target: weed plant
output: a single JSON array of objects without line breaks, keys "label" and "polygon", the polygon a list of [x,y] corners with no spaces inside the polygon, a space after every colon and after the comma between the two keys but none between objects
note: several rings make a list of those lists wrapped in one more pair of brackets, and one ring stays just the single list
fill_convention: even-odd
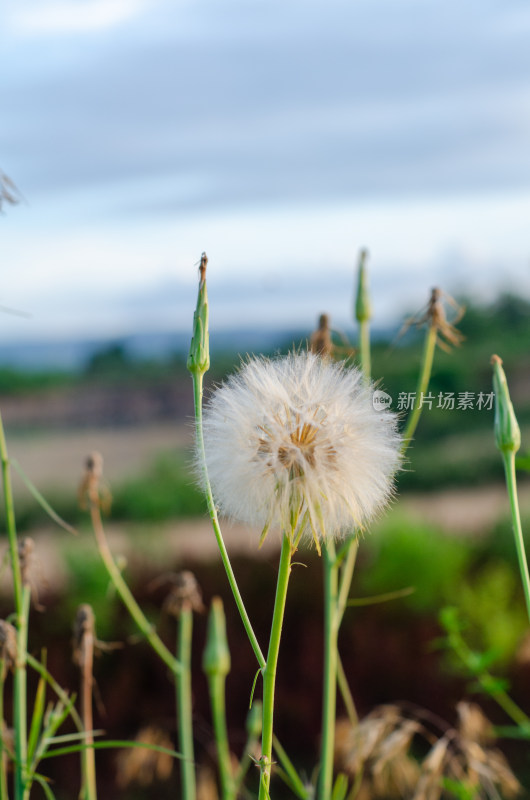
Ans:
[{"label": "weed plant", "polygon": [[[420,397],[428,391],[438,344],[458,346],[462,336],[446,316],[442,294],[434,289],[425,310],[413,322],[425,326],[423,353],[415,380],[416,398],[397,438],[394,419],[375,403],[371,379],[378,367],[370,346],[370,303],[365,252],[360,257],[355,313],[359,328],[359,372],[336,364],[343,356],[322,325],[310,355],[298,353],[271,361],[250,360],[217,394],[202,426],[203,379],[210,366],[205,256],[201,259],[199,292],[188,366],[193,377],[197,432],[197,460],[211,522],[232,595],[228,619],[237,611],[254,661],[245,679],[250,704],[241,745],[235,748],[227,721],[233,653],[229,650],[224,605],[219,597],[211,598],[202,667],[208,688],[212,720],[209,768],[197,761],[198,732],[194,725],[195,616],[205,609],[201,589],[192,573],[163,574],[152,585],[166,588],[161,621],[157,607],[130,589],[126,567],[111,551],[103,522],[111,498],[105,488],[102,457],[94,452],[87,459],[78,497],[89,516],[99,561],[70,558],[71,568],[80,578],[74,640],[78,688],[65,690],[54,678],[44,649],[35,656],[30,634],[35,620],[31,571],[32,541],[18,535],[11,486],[11,465],[0,420],[0,444],[8,553],[13,579],[13,612],[0,625],[0,800],[60,799],[45,770],[47,759],[79,756],[79,796],[84,800],[103,797],[95,753],[100,749],[119,750],[119,782],[126,797],[134,798],[135,784],[166,779],[177,761],[180,800],[298,797],[302,800],[357,800],[400,797],[422,800],[516,797],[523,788],[495,741],[500,738],[529,742],[530,719],[495,672],[508,663],[529,622],[530,584],[517,498],[515,462],[521,438],[500,359],[494,356],[495,440],[506,476],[516,550],[503,542],[496,563],[481,559],[481,546],[406,525],[396,516],[380,524],[372,540],[367,533],[375,510],[382,509],[389,497],[393,472],[415,438],[423,409]],[[361,715],[340,652],[352,640],[344,634],[363,607],[387,606],[390,620],[397,606],[411,616],[440,610],[441,637],[431,645],[443,648],[471,683],[470,690],[503,717],[495,727],[467,696],[458,703],[456,723],[441,718],[437,710],[391,699]],[[96,624],[112,607],[128,613],[121,632],[141,637],[158,659],[159,674],[173,686],[171,739],[147,720],[136,739],[110,739],[92,723],[94,654],[120,648],[125,642],[101,642]],[[275,725],[279,679],[290,667],[280,659],[283,630],[293,630],[292,611],[302,620],[310,606],[288,592],[292,572],[306,567],[308,579],[323,591],[316,617],[322,620],[322,698],[303,713],[321,720],[318,758],[300,757],[297,741],[280,741]],[[234,515],[262,525],[261,544],[281,528],[281,552],[274,596],[256,579],[262,623],[254,628],[227,549],[216,509],[219,503]],[[151,482],[131,484],[113,499],[116,515],[157,521],[171,514],[195,514],[204,507],[181,464],[168,458],[155,465]],[[54,520],[72,529],[27,480],[34,497]],[[254,423],[256,409],[263,407],[262,423]],[[337,719],[337,707],[345,709],[345,719]],[[353,408],[340,406],[348,395]],[[223,430],[231,416],[234,428]]]}]

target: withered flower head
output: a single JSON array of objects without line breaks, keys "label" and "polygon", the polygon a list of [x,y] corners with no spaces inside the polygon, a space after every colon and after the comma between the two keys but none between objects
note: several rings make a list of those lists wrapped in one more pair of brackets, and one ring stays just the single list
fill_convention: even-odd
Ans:
[{"label": "withered flower head", "polygon": [[168,595],[164,603],[164,610],[173,616],[178,617],[181,613],[183,609],[190,610],[200,613],[204,610],[204,606],[202,598],[202,592],[195,576],[191,571],[182,571],[173,577],[173,584]]}]

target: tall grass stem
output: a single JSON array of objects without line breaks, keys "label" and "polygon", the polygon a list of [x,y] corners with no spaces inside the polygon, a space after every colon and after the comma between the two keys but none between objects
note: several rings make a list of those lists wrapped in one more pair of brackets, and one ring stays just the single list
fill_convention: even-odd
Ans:
[{"label": "tall grass stem", "polygon": [[437,328],[435,324],[430,324],[426,332],[421,364],[416,393],[412,410],[408,418],[403,434],[402,454],[404,453],[409,445],[415,433],[423,407],[422,400],[427,391],[432,370],[433,359],[437,341]]},{"label": "tall grass stem", "polygon": [[177,703],[178,733],[179,750],[183,758],[180,764],[181,788],[181,800],[196,800],[196,784],[192,720],[192,701],[191,666],[193,615],[192,607],[183,607],[180,611],[178,618],[177,643],[177,656],[181,669],[179,675],[175,679]]},{"label": "tall grass stem", "polygon": [[530,577],[522,530],[517,491],[515,461],[515,452],[511,450],[502,453],[506,480],[507,489],[509,497],[512,523],[521,577],[528,615],[530,621]]},{"label": "tall grass stem", "polygon": [[266,665],[263,671],[263,714],[262,737],[262,751],[260,763],[260,775],[259,800],[269,800],[269,790],[271,777],[272,759],[274,702],[276,677],[279,649],[285,609],[288,584],[291,568],[291,541],[288,535],[284,533],[280,559],[274,608]]}]

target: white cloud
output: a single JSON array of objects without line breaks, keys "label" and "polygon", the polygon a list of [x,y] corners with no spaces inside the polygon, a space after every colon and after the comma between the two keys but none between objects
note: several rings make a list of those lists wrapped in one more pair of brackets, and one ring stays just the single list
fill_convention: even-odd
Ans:
[{"label": "white cloud", "polygon": [[111,28],[139,14],[151,4],[146,0],[85,0],[74,2],[68,0],[53,2],[44,2],[22,3],[10,13],[8,20],[13,31],[20,34],[67,34],[99,30]]}]

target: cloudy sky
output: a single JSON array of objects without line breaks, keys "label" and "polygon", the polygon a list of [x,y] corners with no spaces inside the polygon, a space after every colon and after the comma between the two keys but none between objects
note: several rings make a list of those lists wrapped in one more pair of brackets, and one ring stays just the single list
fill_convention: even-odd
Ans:
[{"label": "cloudy sky", "polygon": [[505,286],[530,293],[530,10],[527,0],[123,0],[4,0],[0,12],[0,168],[15,181],[25,200],[0,216],[1,304],[29,313],[29,318],[0,315],[2,339],[117,335],[128,330],[188,329],[195,297],[196,265],[203,249],[208,253],[212,328],[254,324],[311,326],[319,311],[328,310],[338,324],[347,324],[354,267],[359,247],[369,247],[376,322],[422,305],[432,284],[485,297]]}]

